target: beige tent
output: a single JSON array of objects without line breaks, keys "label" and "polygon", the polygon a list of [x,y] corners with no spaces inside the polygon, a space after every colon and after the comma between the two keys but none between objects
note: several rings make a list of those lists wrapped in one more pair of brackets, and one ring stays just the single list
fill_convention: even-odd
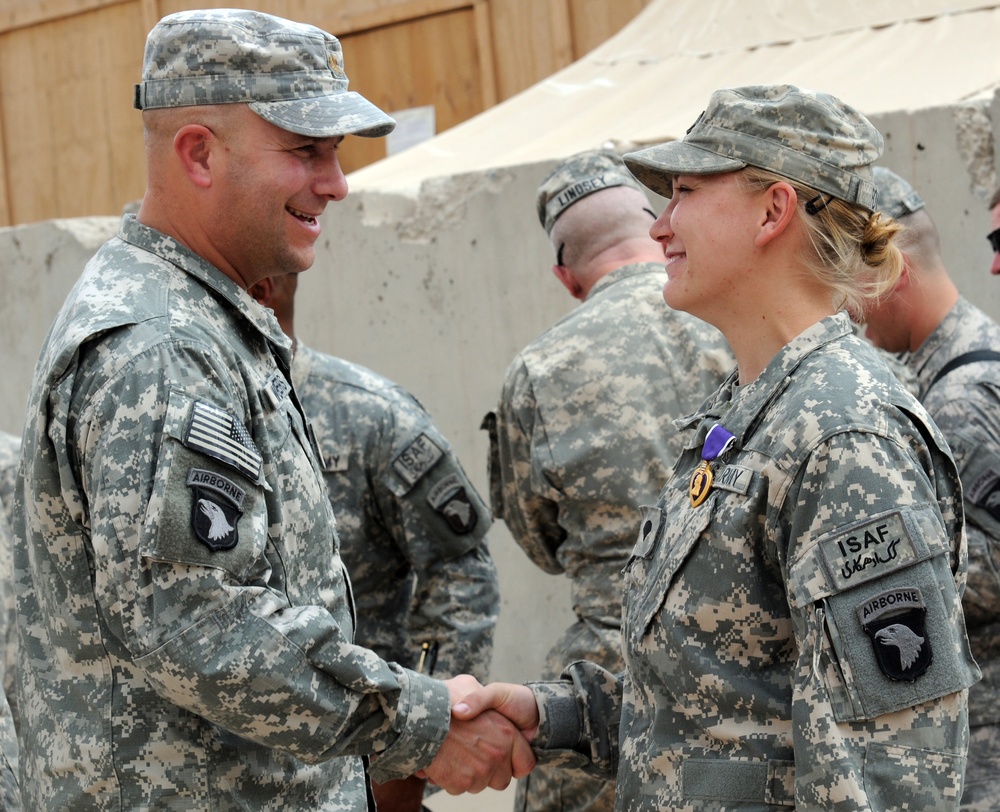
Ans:
[{"label": "beige tent", "polygon": [[834,93],[869,115],[938,106],[992,97],[1000,79],[1000,4],[962,0],[822,0],[654,0],[633,22],[586,57],[522,93],[423,144],[352,174],[356,188],[397,189],[433,177],[552,159],[608,141],[653,143],[681,136],[703,108],[712,89],[760,83],[790,83]]}]

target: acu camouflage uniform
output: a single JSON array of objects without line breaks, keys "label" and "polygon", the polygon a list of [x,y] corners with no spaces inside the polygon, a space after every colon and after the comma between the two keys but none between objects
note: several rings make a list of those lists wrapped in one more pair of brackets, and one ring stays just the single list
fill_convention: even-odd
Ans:
[{"label": "acu camouflage uniform", "polygon": [[[620,631],[623,570],[633,543],[641,505],[649,502],[662,486],[682,445],[669,421],[694,409],[725,377],[735,362],[722,336],[715,329],[685,313],[672,311],[663,301],[664,270],[661,264],[646,263],[621,267],[599,280],[583,303],[523,350],[507,370],[495,424],[491,470],[493,511],[504,518],[514,538],[535,564],[550,574],[564,573],[571,579],[573,608],[578,620],[559,639],[548,654],[544,675],[555,678],[573,660],[587,659],[615,672],[623,668]],[[524,810],[600,810],[613,808],[613,783],[542,766],[522,782]]]},{"label": "acu camouflage uniform", "polygon": [[[535,750],[556,747],[553,758],[618,772],[617,808],[623,812],[656,809],[697,811],[815,809],[931,811],[957,809],[968,741],[966,690],[979,676],[965,638],[960,600],[966,563],[958,474],[941,433],[868,345],[855,337],[845,315],[836,315],[814,325],[780,351],[756,381],[737,388],[735,374],[697,415],[680,421],[687,445],[658,501],[647,509],[628,565],[623,627],[628,677],[618,678],[587,663],[570,666],[565,682],[534,685],[543,719]],[[715,477],[703,503],[693,507],[690,484],[706,453]],[[707,431],[719,424],[733,434],[732,444],[716,456],[704,450]]]},{"label": "acu camouflage uniform", "polygon": [[17,637],[13,569],[13,549],[12,526],[14,488],[20,451],[20,438],[0,431],[0,500],[2,507],[0,518],[0,614],[0,639],[3,645],[2,674],[0,681],[0,756],[4,760],[0,766],[0,811],[15,812],[20,808],[18,785],[18,746],[16,733],[18,724],[15,681],[17,668]]},{"label": "acu camouflage uniform", "polygon": [[0,575],[5,582],[2,586],[4,597],[0,607],[4,620],[2,642],[4,649],[2,687],[7,696],[16,728],[18,721],[15,687],[17,651],[16,607],[13,584],[13,542],[11,533],[13,526],[15,487],[20,457],[21,437],[0,431],[0,503],[8,531],[8,543],[0,546]]},{"label": "acu camouflage uniform", "polygon": [[229,278],[175,241],[126,217],[120,232],[88,264],[45,341],[33,382],[19,485],[15,560],[21,637],[21,785],[29,809],[366,810],[364,753],[380,753],[373,775],[381,780],[406,776],[428,764],[448,731],[449,697],[444,684],[387,662],[353,643],[352,596],[314,443],[289,380],[290,346],[274,318]]},{"label": "acu camouflage uniform", "polygon": [[963,600],[972,651],[983,672],[983,680],[969,691],[969,710],[971,737],[963,810],[1000,810],[1000,363],[997,359],[964,364],[933,382],[947,364],[965,353],[980,350],[1000,350],[1000,327],[983,312],[961,297],[937,328],[906,361],[920,388],[920,399],[948,441],[956,461],[963,486],[969,557],[968,584]]},{"label": "acu camouflage uniform", "polygon": [[362,366],[311,349],[298,342],[291,371],[293,383],[316,434],[341,546],[341,553],[351,576],[357,612],[356,642],[375,651],[381,658],[445,678],[468,672],[485,682],[489,670],[499,599],[496,570],[485,543],[492,520],[490,513],[464,472],[451,447],[421,405],[399,386]]}]

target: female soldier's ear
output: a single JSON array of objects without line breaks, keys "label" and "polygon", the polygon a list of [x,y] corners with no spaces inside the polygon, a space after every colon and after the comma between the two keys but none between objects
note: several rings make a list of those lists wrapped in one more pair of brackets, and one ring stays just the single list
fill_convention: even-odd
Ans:
[{"label": "female soldier's ear", "polygon": [[790,183],[778,180],[761,193],[764,207],[759,230],[754,243],[758,247],[763,247],[785,231],[796,215],[797,201],[797,193]]}]

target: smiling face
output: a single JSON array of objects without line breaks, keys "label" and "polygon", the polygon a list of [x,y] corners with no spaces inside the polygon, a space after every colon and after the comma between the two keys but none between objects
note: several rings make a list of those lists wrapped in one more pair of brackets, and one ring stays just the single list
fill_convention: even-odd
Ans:
[{"label": "smiling face", "polygon": [[752,203],[754,192],[748,189],[736,171],[714,175],[678,175],[673,180],[673,196],[666,208],[650,229],[650,235],[662,245],[666,261],[667,282],[664,287],[664,299],[672,308],[686,311],[718,327],[740,305],[748,284],[752,283],[751,261],[758,214]]},{"label": "smiling face", "polygon": [[243,107],[236,120],[240,124],[223,137],[224,149],[212,182],[218,221],[212,226],[215,248],[247,288],[263,277],[305,271],[315,261],[315,244],[321,232],[319,218],[331,200],[340,200],[347,196],[347,183],[338,161],[337,150],[344,137],[317,138],[299,135],[280,129]]}]

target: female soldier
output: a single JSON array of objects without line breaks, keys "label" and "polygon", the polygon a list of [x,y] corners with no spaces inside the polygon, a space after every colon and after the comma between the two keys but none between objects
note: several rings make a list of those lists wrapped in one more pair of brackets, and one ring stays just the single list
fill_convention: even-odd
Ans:
[{"label": "female soldier", "polygon": [[966,554],[957,474],[946,444],[928,416],[865,343],[856,339],[843,309],[857,310],[889,288],[901,269],[894,221],[876,214],[871,165],[882,152],[882,137],[862,115],[832,96],[788,86],[760,86],[718,91],[685,138],[624,156],[627,166],[647,187],[671,200],[651,230],[666,255],[665,300],[721,329],[737,357],[738,369],[696,415],[681,421],[690,438],[655,506],[646,508],[628,569],[622,629],[627,671],[618,679],[584,662],[568,666],[563,682],[489,688],[455,707],[459,717],[496,705],[525,729],[540,725],[534,744],[539,757],[618,771],[617,809],[750,810],[772,809],[927,810],[958,808],[967,746],[967,689],[979,676],[969,651],[960,606]]}]

